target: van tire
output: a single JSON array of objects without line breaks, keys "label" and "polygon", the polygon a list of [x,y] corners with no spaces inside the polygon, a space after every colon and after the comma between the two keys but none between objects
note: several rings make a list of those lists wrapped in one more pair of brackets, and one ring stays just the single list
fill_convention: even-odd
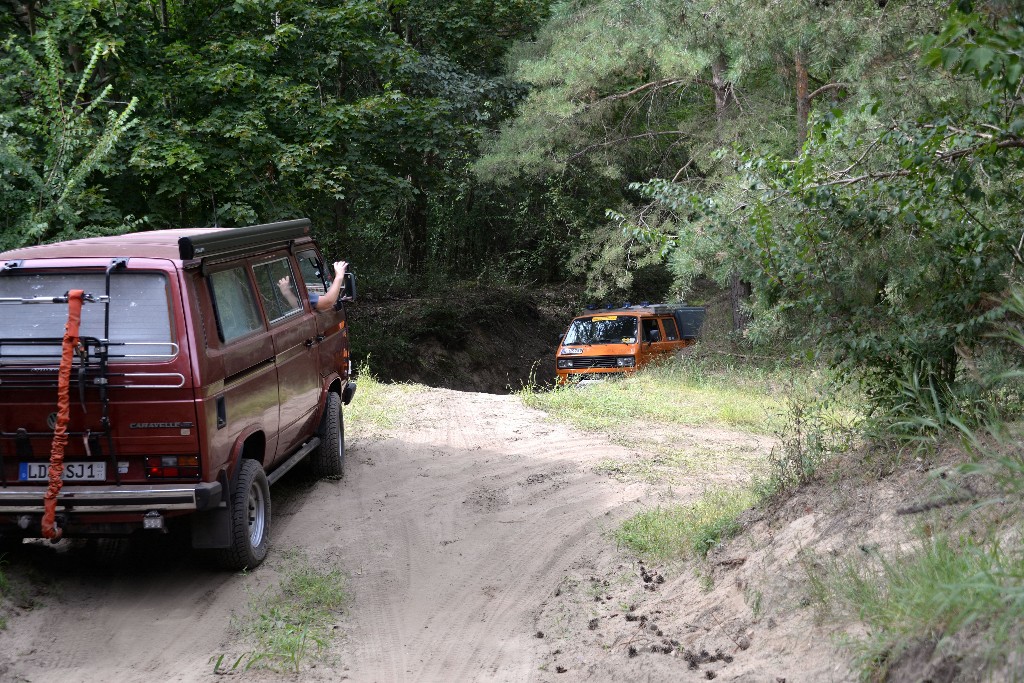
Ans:
[{"label": "van tire", "polygon": [[251,458],[240,461],[239,470],[230,499],[230,546],[217,551],[219,563],[223,568],[235,571],[255,568],[264,560],[268,552],[271,515],[270,491],[266,476],[260,464]]},{"label": "van tire", "polygon": [[312,454],[310,459],[313,477],[319,478],[341,478],[344,474],[344,458],[345,454],[344,427],[341,399],[337,393],[329,392],[327,396],[325,410],[318,429],[320,444]]}]

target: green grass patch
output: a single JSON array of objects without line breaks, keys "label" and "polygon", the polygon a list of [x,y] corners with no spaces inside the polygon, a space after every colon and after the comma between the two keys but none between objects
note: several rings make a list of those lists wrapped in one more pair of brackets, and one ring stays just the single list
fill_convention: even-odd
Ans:
[{"label": "green grass patch", "polygon": [[278,587],[251,598],[248,614],[241,629],[242,633],[255,644],[252,650],[230,661],[223,654],[213,660],[215,673],[225,673],[230,670],[247,670],[254,667],[299,672],[304,661],[311,657],[319,657],[328,643],[338,615],[348,600],[345,580],[340,572],[316,570],[303,561],[298,561],[283,578]]},{"label": "green grass patch", "polygon": [[736,535],[741,529],[738,519],[739,515],[754,503],[754,495],[749,489],[711,489],[705,492],[697,502],[687,505],[660,507],[640,513],[625,521],[614,534],[617,542],[625,546],[642,558],[660,561],[694,558],[704,558],[714,546]]},{"label": "green grass patch", "polygon": [[649,483],[678,483],[698,466],[696,459],[678,450],[657,447],[655,456],[628,460],[606,458],[595,466],[594,472],[610,476],[622,481],[639,481]]},{"label": "green grass patch", "polygon": [[525,404],[551,413],[583,429],[611,431],[641,420],[673,425],[702,426],[713,425],[769,435],[776,428],[785,405],[779,393],[784,382],[792,383],[793,371],[772,371],[751,367],[713,367],[706,363],[687,359],[645,369],[630,375],[618,376],[607,381],[583,386],[565,385],[545,391],[526,386],[519,393]]},{"label": "green grass patch", "polygon": [[345,407],[346,426],[352,428],[352,433],[357,435],[374,431],[391,429],[400,423],[406,411],[406,397],[417,390],[415,385],[380,382],[370,369],[368,362],[362,364],[357,371],[357,391],[351,403]]},{"label": "green grass patch", "polygon": [[908,649],[922,643],[951,642],[952,636],[963,635],[982,645],[982,657],[992,666],[1011,651],[1024,651],[1024,640],[1020,628],[1020,616],[1024,610],[1024,553],[1019,548],[1008,552],[993,538],[975,540],[967,538],[954,542],[945,537],[926,540],[917,551],[887,556],[878,555],[824,565],[805,561],[814,598],[823,615],[841,613],[854,616],[869,626],[870,636],[850,643],[865,677],[880,680]]}]

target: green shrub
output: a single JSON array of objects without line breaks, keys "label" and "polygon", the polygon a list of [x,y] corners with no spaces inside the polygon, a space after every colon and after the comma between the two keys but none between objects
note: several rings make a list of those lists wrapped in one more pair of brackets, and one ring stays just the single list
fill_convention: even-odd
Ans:
[{"label": "green shrub", "polygon": [[808,565],[812,593],[824,613],[837,612],[854,616],[870,627],[868,636],[851,642],[858,663],[867,678],[884,678],[885,670],[914,643],[935,642],[968,631],[989,650],[981,654],[993,663],[1008,650],[1020,650],[1024,644],[1020,627],[1020,616],[1024,607],[1024,552],[1007,550],[993,537],[977,540],[966,538],[954,542],[941,535],[934,539],[925,539],[918,550],[886,556],[880,554],[823,565]]},{"label": "green shrub", "polygon": [[766,471],[755,479],[755,489],[760,500],[770,499],[792,490],[810,481],[823,463],[833,456],[848,451],[858,434],[859,415],[853,410],[843,405],[834,397],[808,398],[796,395],[791,395],[776,434],[778,443],[769,456]]}]

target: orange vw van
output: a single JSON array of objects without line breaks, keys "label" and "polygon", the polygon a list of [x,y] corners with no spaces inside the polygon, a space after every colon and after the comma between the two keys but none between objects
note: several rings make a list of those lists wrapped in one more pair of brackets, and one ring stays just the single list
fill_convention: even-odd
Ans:
[{"label": "orange vw van", "polygon": [[694,344],[705,315],[705,308],[674,304],[644,304],[636,306],[625,304],[620,308],[600,310],[593,309],[574,319],[560,341],[556,357],[556,369],[559,384],[571,379],[600,379],[609,374],[633,372],[656,358],[663,357]]}]

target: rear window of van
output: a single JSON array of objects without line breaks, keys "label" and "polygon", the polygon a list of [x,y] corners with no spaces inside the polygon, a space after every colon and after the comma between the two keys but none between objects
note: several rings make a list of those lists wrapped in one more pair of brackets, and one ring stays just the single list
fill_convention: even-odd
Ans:
[{"label": "rear window of van", "polygon": [[[47,272],[7,273],[0,277],[0,355],[4,362],[12,362],[59,358],[61,344],[68,315],[68,305],[51,303],[25,303],[26,300],[64,296],[69,290],[80,289],[97,296],[106,293],[105,275],[101,273]],[[109,322],[110,360],[127,362],[171,358],[177,354],[166,276],[160,273],[120,272],[111,274]],[[83,306],[79,337],[104,338],[105,304],[85,302]],[[18,344],[25,340],[31,340],[34,344]]]}]

